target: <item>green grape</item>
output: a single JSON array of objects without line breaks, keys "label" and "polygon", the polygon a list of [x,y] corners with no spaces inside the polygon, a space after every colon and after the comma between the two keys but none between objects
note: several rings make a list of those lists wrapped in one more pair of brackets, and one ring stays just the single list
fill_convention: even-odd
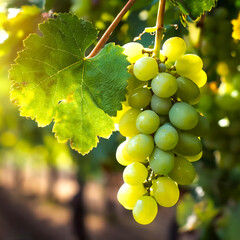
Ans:
[{"label": "green grape", "polygon": [[177,80],[178,88],[176,94],[176,96],[182,100],[183,101],[188,103],[192,105],[197,104],[200,100],[200,92],[198,87],[194,82],[187,78],[183,77],[178,77]]},{"label": "green grape", "polygon": [[175,152],[181,154],[179,155],[188,156],[195,155],[201,152],[202,150],[202,144],[199,138],[189,133],[183,132],[179,134],[179,140],[177,145],[174,150]]},{"label": "green grape", "polygon": [[126,183],[124,183],[120,188],[117,194],[117,198],[120,204],[125,208],[129,210],[131,210],[135,207],[134,206],[139,198],[146,193],[146,190],[142,184],[135,186],[130,185]]},{"label": "green grape", "polygon": [[190,79],[200,88],[204,86],[206,84],[207,80],[207,75],[205,71],[203,70],[198,71],[200,72],[194,73],[190,73],[186,74],[185,78],[186,77]]},{"label": "green grape", "polygon": [[146,88],[138,88],[129,94],[129,96],[128,100],[129,106],[134,107],[132,108],[140,109],[144,108],[148,106],[151,100],[152,96],[152,94],[150,90]]},{"label": "green grape", "polygon": [[170,207],[174,206],[177,202],[179,198],[179,189],[177,183],[168,177],[160,177],[156,180],[153,180],[152,191],[152,193],[158,204],[164,207]]},{"label": "green grape", "polygon": [[124,182],[128,183],[130,185],[139,185],[143,183],[146,179],[148,175],[148,171],[146,167],[142,164],[138,162],[134,162],[126,167],[123,172],[123,178]]},{"label": "green grape", "polygon": [[134,162],[142,162],[146,159],[135,158],[129,155],[126,150],[126,145],[127,141],[125,141],[121,143],[118,147],[116,153],[116,158],[119,163],[124,166],[126,166]]},{"label": "green grape", "polygon": [[123,153],[123,148],[124,148],[126,144],[126,140],[125,142],[122,142],[118,147],[116,153],[116,158],[119,164],[124,165],[122,166],[126,166],[130,164],[131,164],[131,162],[124,158]]},{"label": "green grape", "polygon": [[160,124],[160,119],[159,117],[154,111],[150,110],[146,110],[142,112],[138,115],[136,122],[136,126],[138,130],[142,133],[147,134],[151,134],[155,132],[158,128]]},{"label": "green grape", "polygon": [[145,159],[151,154],[154,148],[154,141],[152,136],[143,134],[139,134],[129,139],[129,140],[126,145],[126,149],[128,154],[134,158]]},{"label": "green grape", "polygon": [[157,114],[164,115],[168,114],[168,113],[172,106],[172,103],[171,98],[160,98],[154,94],[152,97],[151,102],[151,109],[157,113]]},{"label": "green grape", "polygon": [[154,139],[155,143],[158,147],[159,148],[163,150],[172,150],[177,145],[178,141],[178,133],[176,129],[172,126],[170,124],[166,124],[162,126],[157,130],[157,131],[154,136]]},{"label": "green grape", "polygon": [[183,55],[184,55],[187,47],[185,42],[182,38],[176,37],[172,37],[165,41],[162,48],[163,50],[164,55],[167,56],[170,61],[175,61]]},{"label": "green grape", "polygon": [[137,201],[133,209],[133,216],[136,222],[137,222],[140,224],[145,225],[151,223],[155,218],[157,214],[158,208],[156,201],[151,197],[149,196],[141,196]]},{"label": "green grape", "polygon": [[143,57],[143,52],[142,54],[143,48],[143,47],[140,43],[134,42],[130,42],[124,45],[123,46],[124,49],[123,54],[127,55],[127,59],[130,63],[134,63],[139,59]]},{"label": "green grape", "polygon": [[167,175],[176,182],[181,185],[187,185],[191,184],[194,180],[196,176],[196,172],[194,167],[187,159],[177,156],[179,157],[175,157],[175,162],[174,167],[170,173]]},{"label": "green grape", "polygon": [[174,165],[174,155],[172,152],[168,151],[163,151],[156,147],[150,156],[149,159],[151,169],[156,173],[160,175],[166,175],[173,169]]},{"label": "green grape", "polygon": [[193,162],[200,160],[202,156],[203,152],[201,150],[201,152],[195,155],[189,156],[182,156],[185,157],[188,161]]},{"label": "green grape", "polygon": [[193,128],[197,125],[198,121],[198,114],[196,110],[190,105],[188,103],[182,102],[178,102],[173,105],[169,112],[169,118],[172,124],[176,127],[182,130],[189,130]]},{"label": "green grape", "polygon": [[203,136],[207,135],[210,129],[210,125],[208,119],[205,117],[198,113],[198,123],[193,129],[186,131],[196,136],[202,137]]},{"label": "green grape", "polygon": [[163,98],[167,98],[175,94],[177,90],[177,82],[175,77],[168,73],[159,73],[152,81],[151,85],[153,93],[155,94],[159,97]]},{"label": "green grape", "polygon": [[157,75],[158,71],[158,65],[157,61],[153,58],[149,57],[143,57],[136,61],[136,62],[133,67],[133,72],[136,78],[142,81],[147,81],[153,78]]},{"label": "green grape", "polygon": [[136,109],[129,109],[128,111],[124,113],[122,117],[120,118],[119,123],[119,131],[121,134],[122,135],[126,137],[132,137],[139,133],[139,131],[136,127],[136,120],[138,116],[141,112],[140,110]]},{"label": "green grape", "polygon": [[176,70],[177,73],[182,76],[186,77],[190,74],[195,74],[202,70],[203,64],[202,60],[199,56],[192,54],[186,54],[178,59],[175,64]]}]

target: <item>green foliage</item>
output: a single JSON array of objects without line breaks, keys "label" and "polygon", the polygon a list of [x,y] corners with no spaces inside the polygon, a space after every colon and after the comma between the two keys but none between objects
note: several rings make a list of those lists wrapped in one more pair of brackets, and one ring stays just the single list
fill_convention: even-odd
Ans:
[{"label": "green foliage", "polygon": [[193,20],[195,20],[203,14],[204,14],[205,11],[209,11],[213,8],[212,7],[216,6],[216,4],[217,0],[170,0],[172,1],[174,5],[178,6],[181,12],[181,14],[185,15],[189,15]]},{"label": "green foliage", "polygon": [[54,118],[55,124],[53,130],[60,142],[70,140],[72,148],[83,154],[87,153],[98,144],[98,136],[106,138],[110,136],[114,128],[113,122],[110,117],[116,115],[117,110],[121,110],[121,101],[124,101],[128,76],[127,69],[128,62],[122,52],[122,48],[113,44],[108,44],[96,57],[89,59],[85,58],[84,53],[97,37],[97,32],[89,22],[84,20],[79,20],[77,17],[70,14],[59,14],[56,19],[50,19],[39,27],[43,34],[43,38],[33,33],[25,41],[25,50],[19,53],[16,63],[10,71],[10,79],[12,79],[12,85],[11,98],[20,108],[21,115],[28,117],[37,121],[39,126],[47,126]]}]

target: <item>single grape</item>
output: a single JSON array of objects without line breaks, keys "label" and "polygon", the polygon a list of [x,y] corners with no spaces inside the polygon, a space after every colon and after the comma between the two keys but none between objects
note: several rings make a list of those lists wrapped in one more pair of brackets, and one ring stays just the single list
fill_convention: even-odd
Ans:
[{"label": "single grape", "polygon": [[158,65],[157,61],[153,58],[149,57],[143,57],[136,61],[136,62],[133,67],[133,72],[137,79],[141,80],[142,81],[147,81],[153,78],[157,75],[158,71]]},{"label": "single grape", "polygon": [[174,206],[177,202],[179,198],[179,189],[177,183],[168,177],[160,177],[156,180],[153,180],[152,191],[152,193],[158,204],[164,207],[170,207]]},{"label": "single grape", "polygon": [[159,70],[160,74],[161,72],[165,72],[166,70],[166,65],[164,63],[160,63],[159,66]]},{"label": "single grape", "polygon": [[124,49],[123,54],[127,55],[127,59],[130,63],[134,63],[139,59],[143,57],[143,52],[142,54],[143,48],[143,47],[140,43],[134,42],[130,42],[124,45],[123,46]]},{"label": "single grape", "polygon": [[186,158],[177,156],[179,157],[175,157],[175,161],[173,170],[167,175],[176,182],[181,185],[187,185],[191,184],[194,180],[196,176],[196,172],[194,167]]},{"label": "single grape", "polygon": [[177,82],[175,77],[168,73],[159,73],[152,81],[151,85],[153,93],[159,97],[163,98],[167,98],[171,96],[176,93],[177,89]]},{"label": "single grape", "polygon": [[170,151],[163,151],[156,147],[150,156],[149,159],[151,169],[156,173],[160,175],[166,175],[173,169],[174,165],[174,154]]},{"label": "single grape", "polygon": [[183,101],[188,103],[192,105],[197,104],[200,100],[200,92],[198,87],[194,82],[187,78],[183,77],[178,77],[177,80],[178,88],[176,94],[176,96],[182,100]]},{"label": "single grape", "polygon": [[170,61],[175,61],[183,55],[184,55],[187,47],[185,42],[182,38],[176,37],[172,37],[165,41],[162,48],[163,50],[164,55],[167,56]]},{"label": "single grape", "polygon": [[201,150],[201,152],[195,155],[189,156],[182,156],[185,157],[188,161],[193,162],[200,160],[202,156],[203,152]]},{"label": "single grape", "polygon": [[200,72],[194,73],[190,73],[186,74],[185,78],[186,77],[190,79],[200,88],[204,86],[206,84],[207,80],[207,75],[205,71],[203,70],[198,71]]},{"label": "single grape", "polygon": [[169,118],[172,124],[176,127],[183,130],[189,130],[193,128],[197,125],[198,121],[198,114],[196,110],[190,105],[188,103],[182,102],[178,102],[173,105],[169,112]]},{"label": "single grape", "polygon": [[152,97],[151,102],[151,109],[157,113],[157,114],[164,115],[168,114],[168,113],[172,106],[172,103],[171,98],[160,98],[154,94]]},{"label": "single grape", "polygon": [[177,145],[174,150],[175,152],[180,154],[181,155],[186,156],[190,156],[195,155],[201,152],[202,150],[202,144],[199,138],[198,137],[191,134],[189,133],[183,132],[179,134],[179,140]]},{"label": "single grape", "polygon": [[160,124],[160,119],[159,117],[154,111],[150,110],[146,110],[142,112],[138,115],[138,116],[136,120],[136,126],[138,130],[142,133],[147,134],[151,134],[155,132],[158,128]]},{"label": "single grape", "polygon": [[146,193],[146,191],[143,185],[143,184],[135,186],[130,185],[126,183],[124,183],[120,188],[117,194],[117,198],[120,204],[125,208],[129,210],[132,210],[137,201],[140,197]]},{"label": "single grape", "polygon": [[126,145],[126,149],[128,154],[134,158],[145,159],[151,154],[154,148],[154,141],[152,136],[144,134],[139,134],[129,139],[129,140]]},{"label": "single grape", "polygon": [[145,225],[151,223],[155,218],[157,214],[158,208],[156,201],[151,197],[149,196],[141,196],[137,201],[133,209],[133,216],[136,222],[137,222],[140,224]]},{"label": "single grape", "polygon": [[146,179],[148,175],[148,171],[146,167],[142,164],[138,162],[134,162],[126,167],[123,172],[123,178],[124,182],[128,183],[130,185],[139,185],[143,183]]},{"label": "single grape", "polygon": [[198,123],[193,129],[186,131],[196,136],[200,136],[201,137],[207,135],[210,129],[210,125],[208,119],[200,114],[198,112]]},{"label": "single grape", "polygon": [[126,137],[132,137],[139,133],[139,131],[136,127],[136,120],[138,116],[141,112],[140,110],[136,109],[130,109],[120,118],[119,123],[119,131],[121,134],[122,135]]},{"label": "single grape", "polygon": [[122,142],[118,147],[116,153],[116,158],[119,164],[124,165],[122,166],[126,166],[130,164],[131,162],[124,158],[123,155],[123,148],[124,148],[126,144],[126,140],[125,142]]},{"label": "single grape", "polygon": [[155,142],[158,147],[159,148],[163,150],[172,150],[177,145],[178,141],[178,133],[176,129],[172,126],[170,124],[166,124],[162,126],[157,130],[157,131],[154,136],[154,140]]},{"label": "single grape", "polygon": [[186,54],[181,57],[176,61],[175,65],[177,73],[182,76],[187,77],[191,74],[192,75],[197,73],[202,70],[203,64],[202,60],[199,56],[192,54]]},{"label": "single grape", "polygon": [[151,90],[150,90],[147,88],[138,88],[129,94],[128,100],[129,106],[134,107],[132,108],[140,109],[144,108],[148,106],[151,100],[152,96]]}]

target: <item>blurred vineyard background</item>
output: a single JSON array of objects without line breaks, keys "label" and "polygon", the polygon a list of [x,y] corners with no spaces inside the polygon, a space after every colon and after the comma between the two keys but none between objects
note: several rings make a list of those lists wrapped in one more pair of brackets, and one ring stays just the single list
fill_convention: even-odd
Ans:
[{"label": "blurred vineyard background", "polygon": [[[33,121],[20,117],[17,107],[9,100],[10,82],[8,78],[8,70],[23,47],[23,40],[31,33],[39,33],[37,26],[54,12],[73,12],[77,15],[93,22],[102,35],[127,0],[46,0],[45,5],[43,0],[0,0],[0,175],[0,240],[48,240],[124,239],[193,240],[197,239],[212,240],[239,240],[240,232],[239,224],[240,220],[240,39],[240,0],[219,0],[217,7],[194,23],[188,18],[186,28],[182,25],[177,8],[167,4],[165,19],[166,32],[165,37],[182,36],[188,44],[188,50],[201,56],[204,61],[204,69],[208,75],[208,84],[202,89],[202,99],[197,108],[208,117],[211,125],[210,132],[204,140],[204,154],[201,161],[194,163],[199,175],[192,186],[181,188],[181,198],[177,206],[172,208],[161,208],[155,221],[148,226],[141,226],[134,222],[131,213],[118,204],[115,196],[122,182],[121,168],[115,160],[115,150],[123,139],[117,132],[108,140],[100,139],[99,147],[84,157],[74,151],[66,144],[59,144],[51,131],[52,126],[43,129],[38,127]],[[110,40],[122,45],[130,41],[141,33],[145,27],[154,26],[158,0],[138,0],[111,36]],[[145,33],[140,41],[146,48],[153,45],[154,37]]]}]

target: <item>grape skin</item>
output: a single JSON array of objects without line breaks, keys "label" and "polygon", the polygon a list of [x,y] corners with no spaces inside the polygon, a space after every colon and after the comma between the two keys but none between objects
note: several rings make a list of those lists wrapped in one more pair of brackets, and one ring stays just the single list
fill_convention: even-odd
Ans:
[{"label": "grape skin", "polygon": [[176,127],[182,130],[189,130],[193,128],[197,125],[198,121],[198,114],[194,108],[190,105],[184,102],[178,102],[173,105],[169,112],[169,118],[172,124]]},{"label": "grape skin", "polygon": [[152,81],[151,85],[153,93],[156,95],[161,98],[168,98],[175,94],[177,90],[177,82],[175,77],[168,73],[159,73]]},{"label": "grape skin", "polygon": [[135,162],[127,166],[124,170],[123,174],[123,178],[124,182],[128,183],[130,185],[139,185],[143,183],[146,179],[148,175],[148,172],[145,166],[142,164],[138,162]]},{"label": "grape skin", "polygon": [[186,45],[185,41],[182,38],[178,37],[174,37],[167,39],[164,43],[162,48],[164,56],[167,56],[170,61],[175,61],[183,55],[186,51],[187,46]]},{"label": "grape skin", "polygon": [[151,197],[149,196],[141,196],[137,201],[133,209],[133,216],[136,222],[137,222],[140,224],[145,225],[151,223],[155,218],[157,214],[158,208],[156,201]]},{"label": "grape skin", "polygon": [[136,61],[133,68],[133,72],[136,78],[142,81],[147,81],[153,78],[157,75],[158,71],[158,66],[157,62],[154,58],[148,57],[143,57]]}]

